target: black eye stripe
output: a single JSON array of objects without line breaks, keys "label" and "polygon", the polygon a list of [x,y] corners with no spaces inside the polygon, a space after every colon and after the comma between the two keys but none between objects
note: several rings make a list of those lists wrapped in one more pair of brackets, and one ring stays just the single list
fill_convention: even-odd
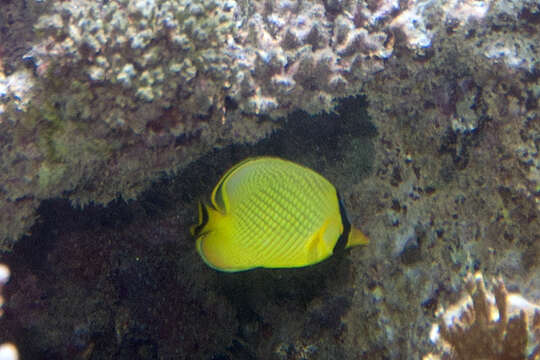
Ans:
[{"label": "black eye stripe", "polygon": [[196,237],[200,235],[200,233],[204,227],[205,227],[208,222],[209,218],[207,207],[202,203],[199,204],[201,211],[201,217],[199,220],[199,224],[195,227],[194,232],[194,234]]}]

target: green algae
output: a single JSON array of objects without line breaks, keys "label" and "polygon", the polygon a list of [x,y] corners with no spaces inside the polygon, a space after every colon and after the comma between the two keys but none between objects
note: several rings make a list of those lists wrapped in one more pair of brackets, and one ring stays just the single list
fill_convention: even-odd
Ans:
[{"label": "green algae", "polygon": [[112,151],[106,140],[92,136],[91,124],[83,120],[92,116],[84,106],[94,96],[91,92],[89,85],[78,81],[73,81],[68,84],[62,79],[53,75],[53,69],[47,73],[47,80],[43,86],[40,99],[32,103],[21,122],[22,126],[17,136],[17,143],[24,143],[26,137],[37,137],[38,148],[42,154],[43,158],[40,163],[37,172],[38,191],[41,196],[46,197],[59,194],[60,190],[66,188],[61,182],[66,181],[74,182],[72,178],[80,177],[82,172],[81,164],[87,164],[93,160],[105,157]]}]

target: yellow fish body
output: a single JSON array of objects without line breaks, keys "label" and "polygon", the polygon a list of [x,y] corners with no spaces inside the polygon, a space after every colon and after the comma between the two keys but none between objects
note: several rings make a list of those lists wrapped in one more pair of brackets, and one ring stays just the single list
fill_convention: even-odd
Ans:
[{"label": "yellow fish body", "polygon": [[221,178],[211,194],[210,204],[199,203],[199,222],[190,229],[196,239],[196,248],[203,260],[211,267],[217,270],[229,272],[241,271],[259,267],[270,268],[287,268],[307,266],[320,262],[333,254],[335,248],[346,247],[368,243],[367,237],[350,225],[335,187],[326,179],[312,170],[289,161],[272,157],[258,157],[245,160],[234,166]]}]

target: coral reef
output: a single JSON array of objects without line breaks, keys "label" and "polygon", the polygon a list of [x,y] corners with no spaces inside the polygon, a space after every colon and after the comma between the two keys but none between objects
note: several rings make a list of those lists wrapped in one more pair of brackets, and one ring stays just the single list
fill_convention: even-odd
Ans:
[{"label": "coral reef", "polygon": [[234,3],[173,1],[169,3],[141,2],[48,1],[35,27],[34,45],[23,57],[35,65],[35,71],[25,69],[23,64],[0,75],[0,110],[2,133],[1,170],[1,228],[2,248],[7,249],[34,221],[36,208],[41,200],[58,196],[67,196],[76,204],[107,203],[119,196],[128,199],[133,198],[152,181],[185,165],[208,150],[234,142],[251,142],[264,136],[278,125],[273,122],[246,116],[225,124],[225,98],[229,84],[236,75],[237,67],[225,50],[236,25]]},{"label": "coral reef", "polygon": [[[374,177],[344,193],[359,211],[358,217],[366,220],[370,238],[375,239],[372,257],[359,256],[355,261],[362,264],[351,311],[343,318],[346,324],[358,324],[359,319],[372,320],[366,337],[347,335],[345,342],[348,348],[364,349],[363,356],[399,358],[402,353],[411,358],[421,358],[430,346],[426,336],[437,305],[461,287],[461,279],[468,271],[479,270],[490,276],[502,275],[515,291],[537,303],[540,298],[539,242],[539,193],[538,140],[540,135],[538,62],[527,55],[538,50],[526,44],[540,41],[538,21],[540,14],[537,4],[526,2],[492,2],[481,18],[458,19],[460,11],[453,11],[454,20],[421,22],[413,29],[405,29],[396,21],[396,40],[392,56],[385,63],[385,68],[364,86],[370,116],[379,133],[375,143]],[[495,58],[485,52],[496,43],[513,50],[522,61],[518,62],[509,57],[510,50],[502,51]],[[410,7],[408,15],[423,19],[436,7]],[[415,29],[427,29],[425,42],[408,42],[413,34],[419,39],[423,32],[409,32]],[[481,2],[460,2],[473,5]]]},{"label": "coral reef", "polygon": [[[538,7],[535,1],[512,2],[444,1],[277,1],[153,0],[69,1],[47,0],[24,7],[4,2],[2,16],[16,25],[6,28],[0,56],[0,130],[2,134],[0,208],[0,225],[1,248],[6,249],[35,222],[35,210],[41,200],[58,196],[68,197],[76,204],[107,203],[118,196],[131,200],[163,173],[172,174],[213,148],[233,143],[257,141],[284,123],[278,119],[300,108],[311,114],[333,110],[338,98],[365,92],[375,124],[391,127],[402,121],[395,114],[417,120],[419,133],[426,131],[436,146],[442,144],[448,124],[458,138],[458,153],[466,150],[469,135],[489,124],[505,127],[506,135],[497,142],[520,160],[519,179],[507,172],[505,182],[530,197],[538,193],[540,166],[538,159],[538,61]],[[16,38],[24,39],[23,49],[16,46]],[[28,29],[28,23],[35,23],[32,34]]]},{"label": "coral reef", "polygon": [[[438,309],[458,301],[464,275],[478,269],[488,276],[503,276],[509,292],[520,293],[534,303],[540,302],[540,273],[537,210],[532,199],[499,183],[495,173],[520,160],[510,158],[502,165],[485,138],[467,144],[468,162],[454,161],[451,137],[440,152],[425,151],[426,142],[413,143],[417,123],[411,122],[393,129],[379,122],[377,130],[368,120],[365,101],[361,97],[340,102],[335,114],[312,116],[296,112],[283,129],[257,144],[227,147],[210,153],[189,165],[173,178],[155,183],[139,200],[126,203],[118,201],[106,207],[92,205],[81,210],[72,209],[67,201],[45,201],[38,212],[42,219],[31,235],[18,241],[13,252],[3,256],[15,275],[5,289],[6,313],[0,325],[0,337],[19,346],[23,359],[38,353],[73,358],[77,355],[122,359],[186,358],[219,359],[351,359],[365,358],[382,359],[421,358],[438,350],[429,337],[432,324],[438,322]],[[353,223],[364,230],[372,241],[368,247],[350,250],[319,265],[303,269],[270,271],[261,269],[237,274],[221,274],[207,268],[196,254],[187,228],[196,221],[196,199],[210,191],[224,171],[243,158],[265,154],[291,158],[322,173],[337,186]],[[494,127],[487,133],[497,135],[500,128]]]},{"label": "coral reef", "polygon": [[[492,294],[486,290],[483,278],[480,274],[468,274],[465,283],[469,297],[460,302],[456,309],[451,308],[441,313],[438,327],[433,328],[433,336],[435,341],[440,335],[443,345],[443,353],[438,355],[431,354],[423,359],[524,359],[534,360],[540,358],[540,307],[529,303],[519,295],[508,293],[501,278],[494,285]],[[513,317],[511,312],[517,312]]]},{"label": "coral reef", "polygon": [[[164,192],[173,204],[165,219],[123,214],[115,203],[98,221],[93,207],[82,213],[66,208],[58,215],[45,204],[39,213],[46,225],[55,216],[101,222],[94,230],[56,223],[46,236],[39,227],[16,249],[33,265],[25,269],[20,258],[10,258],[19,271],[12,281],[2,329],[31,351],[67,357],[89,354],[127,358],[184,357],[191,353],[204,358],[401,358],[419,358],[436,350],[428,335],[439,306],[454,301],[466,273],[480,269],[487,276],[502,275],[508,288],[537,303],[540,299],[540,248],[539,75],[540,11],[537,1],[354,1],[274,1],[150,0],[66,1],[46,0],[42,2],[1,2],[0,19],[15,25],[1,28],[0,52],[0,247],[7,250],[35,221],[41,200],[62,195],[75,204],[106,204],[117,197],[133,199],[163,175],[181,171],[176,181],[193,187],[174,187]],[[350,252],[342,262],[322,264],[301,274],[255,272],[232,278],[221,277],[200,266],[186,231],[194,198],[206,192],[219,172],[245,156],[274,153],[297,160],[325,174],[339,188],[353,221],[373,239],[368,248]],[[475,324],[471,312],[505,343],[499,326],[523,328],[525,317],[508,315],[505,323],[474,307],[463,316],[461,326],[447,328],[448,341]],[[225,148],[231,143],[256,142],[283,125],[297,134],[288,138],[281,132],[268,141],[275,147]],[[339,98],[358,93],[366,95],[372,125],[366,125],[363,102],[335,108]],[[294,113],[286,122],[278,119],[299,109],[311,114],[335,110],[338,114],[308,118]],[[377,137],[362,136],[368,127],[376,127]],[[205,159],[201,154],[225,147]],[[477,296],[486,291],[475,282]],[[533,314],[527,324],[538,324]],[[370,177],[358,170],[370,168]],[[27,29],[36,22],[34,34]]]}]

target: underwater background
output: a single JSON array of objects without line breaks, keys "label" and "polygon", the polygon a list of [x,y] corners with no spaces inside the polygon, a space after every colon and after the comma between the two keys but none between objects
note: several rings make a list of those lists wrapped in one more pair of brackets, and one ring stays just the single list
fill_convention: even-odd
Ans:
[{"label": "underwater background", "polygon": [[[14,346],[22,359],[540,359],[540,56],[540,6],[537,1],[488,0],[484,1],[300,0],[281,1],[151,0],[3,0],[0,9],[0,262],[9,268],[9,279],[0,277],[2,296],[0,342]],[[209,194],[222,175],[235,164],[251,156],[277,156],[307,166],[324,176],[338,189],[352,224],[369,236],[370,244],[350,249],[313,266],[290,269],[258,269],[236,273],[222,273],[208,267],[197,254],[189,227],[197,223],[197,202]]]}]

